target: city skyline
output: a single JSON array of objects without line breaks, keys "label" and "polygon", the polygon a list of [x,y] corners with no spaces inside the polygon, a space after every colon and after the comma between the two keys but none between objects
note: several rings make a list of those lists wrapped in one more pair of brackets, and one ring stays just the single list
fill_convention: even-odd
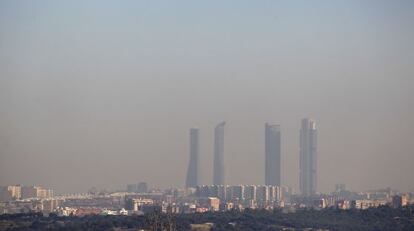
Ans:
[{"label": "city skyline", "polygon": [[189,144],[188,129],[195,126],[200,129],[199,181],[203,184],[213,184],[214,162],[214,125],[226,120],[224,154],[225,184],[264,184],[265,152],[263,124],[281,124],[281,182],[300,192],[300,172],[299,135],[301,118],[313,118],[318,126],[318,145],[317,192],[331,192],[337,184],[345,183],[350,190],[360,191],[389,187],[405,192],[413,191],[414,131],[414,60],[413,56],[414,26],[414,2],[409,0],[289,1],[169,1],[165,0],[155,1],[61,1],[43,0],[26,2],[2,0],[0,7],[0,185],[45,185],[59,192],[86,192],[92,187],[111,190],[124,189],[125,185],[142,181],[161,188],[184,187],[189,163]]},{"label": "city skyline", "polygon": [[[300,137],[299,142],[300,146],[299,151],[299,188],[297,192],[304,196],[312,196],[318,193],[327,193],[330,191],[320,192],[317,191],[317,150],[316,145],[317,135],[316,124],[314,120],[305,117],[301,122]],[[282,166],[280,166],[281,153],[280,151],[281,143],[280,124],[273,125],[266,122],[264,139],[265,161],[265,169],[255,169],[258,171],[262,170],[265,174],[264,185],[271,186],[281,186],[292,187],[289,185],[280,183]],[[189,134],[189,158],[187,172],[185,179],[185,187],[194,187],[204,185],[200,179],[200,166],[199,162],[200,156],[200,151],[199,128],[191,128]],[[218,171],[213,171],[213,181],[212,185],[229,185],[224,182],[225,177],[224,172],[225,161],[224,160],[224,126],[227,122],[223,121],[216,125],[214,131],[214,170],[218,168]],[[261,182],[253,182],[252,185],[261,185]],[[246,185],[245,183],[236,183],[232,185]],[[168,187],[179,187],[179,185],[171,185]],[[388,186],[384,185],[378,188],[388,188]],[[278,170],[273,172],[273,177],[270,170]],[[22,185],[19,183],[15,183],[11,185]],[[336,184],[335,187],[337,187],[344,184]],[[164,187],[154,186],[157,188],[166,188]],[[31,183],[28,185],[37,185]],[[120,190],[112,188],[111,190]],[[273,138],[273,144],[271,141]]]}]

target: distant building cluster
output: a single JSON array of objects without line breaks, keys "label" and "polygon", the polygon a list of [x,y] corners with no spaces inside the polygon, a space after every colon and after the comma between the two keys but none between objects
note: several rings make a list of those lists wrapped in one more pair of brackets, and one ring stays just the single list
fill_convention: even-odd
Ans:
[{"label": "distant building cluster", "polygon": [[[325,208],[348,209],[365,209],[385,205],[397,208],[414,203],[414,194],[404,194],[388,189],[363,192],[353,192],[346,190],[345,185],[338,185],[335,191],[329,194],[318,194],[310,197],[294,193],[289,187],[283,186],[261,185],[199,185],[195,187],[183,188],[174,188],[163,190],[145,188],[141,190],[132,186],[128,185],[125,190],[114,192],[99,192],[79,194],[55,195],[51,193],[47,195],[43,192],[44,187],[32,186],[31,194],[23,194],[22,186],[7,186],[1,187],[2,193],[6,192],[7,198],[2,197],[0,204],[0,214],[9,214],[27,212],[42,212],[47,215],[52,212],[59,216],[82,216],[94,214],[99,215],[142,215],[149,212],[158,211],[166,213],[200,213],[210,211],[220,211],[252,209],[281,209],[287,212],[294,212],[298,209],[307,208],[321,209]],[[139,185],[149,187],[145,182],[134,185]]]},{"label": "distant building cluster", "polygon": [[5,213],[17,213],[35,211],[53,212],[58,206],[57,200],[53,199],[53,190],[49,189],[39,186],[30,186],[13,185],[9,186],[0,186],[0,214]]},{"label": "distant building cluster", "polygon": [[196,189],[195,194],[197,198],[216,198],[220,201],[222,205],[221,210],[225,210],[224,207],[229,205],[233,208],[249,208],[253,209],[258,208],[269,208],[283,207],[286,202],[290,201],[292,191],[289,187],[283,186],[255,185],[236,185],[232,186],[228,185],[203,185],[201,186],[197,186]]},{"label": "distant building cluster", "polygon": [[1,186],[0,189],[0,201],[8,201],[14,199],[19,199],[38,198],[49,198],[53,197],[53,190],[41,187],[42,186],[29,186],[14,185],[10,186]]},{"label": "distant building cluster", "polygon": [[53,195],[53,190],[38,186],[29,186],[13,185],[0,187],[0,214],[8,213],[41,212],[45,214],[54,213],[60,216],[83,216],[92,214],[111,215],[128,215],[135,214],[140,215],[155,211],[170,213],[193,213],[251,209],[282,209],[287,212],[294,212],[298,209],[305,208],[321,209],[325,208],[348,209],[364,209],[386,205],[397,208],[414,203],[414,195],[401,193],[394,191],[389,188],[364,192],[353,192],[347,190],[345,184],[337,184],[334,192],[327,194],[321,194],[317,192],[317,131],[315,122],[308,119],[301,120],[299,156],[299,179],[300,193],[294,193],[291,188],[282,185],[281,166],[281,134],[280,125],[265,124],[264,135],[265,152],[264,185],[231,185],[225,184],[224,145],[224,130],[226,123],[221,121],[214,129],[214,148],[213,185],[203,185],[200,181],[200,131],[197,127],[189,130],[189,160],[188,169],[185,181],[185,188],[172,188],[164,190],[151,189],[146,182],[128,184],[124,190],[113,192],[103,191],[99,192],[94,188],[87,193],[83,194]]},{"label": "distant building cluster", "polygon": [[146,182],[141,182],[137,184],[128,184],[127,187],[127,192],[144,193],[146,193],[148,190],[148,186]]},{"label": "distant building cluster", "polygon": [[[316,124],[313,120],[307,119],[302,119],[300,133],[300,164],[299,162],[300,170],[300,191],[303,196],[311,197],[317,193],[317,135]],[[274,125],[267,123],[265,125],[265,158],[264,181],[266,186],[282,186],[281,177],[281,134],[280,125]],[[214,151],[213,174],[213,185],[225,185],[224,142],[224,134],[225,122],[221,122],[214,128]],[[199,177],[200,173],[199,163],[198,162],[200,158],[199,143],[200,132],[198,128],[190,128],[190,144],[189,146],[190,154],[185,187],[194,187],[201,185]]]}]

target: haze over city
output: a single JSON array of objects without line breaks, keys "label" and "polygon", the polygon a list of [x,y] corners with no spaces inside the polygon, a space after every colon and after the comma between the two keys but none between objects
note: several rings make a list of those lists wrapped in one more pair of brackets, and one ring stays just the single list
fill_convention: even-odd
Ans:
[{"label": "haze over city", "polygon": [[45,185],[59,192],[85,192],[92,187],[112,190],[124,188],[126,184],[144,181],[152,187],[184,187],[189,158],[189,128],[199,127],[201,183],[210,185],[213,181],[214,129],[220,121],[226,121],[224,156],[226,184],[264,184],[265,150],[265,123],[281,125],[281,183],[299,191],[299,133],[302,118],[311,118],[316,122],[318,131],[318,192],[331,192],[338,183],[346,184],[349,189],[358,191],[389,187],[405,192],[414,191],[413,175],[414,153],[414,1],[338,1],[212,1],[119,1],[29,1],[0,1],[0,185]]}]

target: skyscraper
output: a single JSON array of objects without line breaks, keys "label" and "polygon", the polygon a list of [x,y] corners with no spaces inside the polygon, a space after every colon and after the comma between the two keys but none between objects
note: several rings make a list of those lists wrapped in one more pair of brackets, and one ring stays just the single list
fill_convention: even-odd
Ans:
[{"label": "skyscraper", "polygon": [[186,187],[195,187],[200,183],[199,180],[200,175],[199,172],[199,129],[197,128],[191,128],[190,131],[190,143],[189,147],[190,151],[190,156],[187,174],[186,181]]},{"label": "skyscraper", "polygon": [[303,196],[310,196],[316,193],[317,181],[317,134],[316,125],[314,121],[307,119],[302,119],[300,134],[300,190]]},{"label": "skyscraper", "polygon": [[224,185],[225,178],[224,167],[224,129],[225,123],[224,121],[220,123],[215,127],[214,146],[214,163],[213,180],[213,184],[216,185]]},{"label": "skyscraper", "polygon": [[271,125],[267,123],[265,125],[265,185],[281,186],[281,140],[280,125]]}]

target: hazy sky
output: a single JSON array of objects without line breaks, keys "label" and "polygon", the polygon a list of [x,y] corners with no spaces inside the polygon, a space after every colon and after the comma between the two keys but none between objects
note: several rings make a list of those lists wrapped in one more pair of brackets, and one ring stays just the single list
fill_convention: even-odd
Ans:
[{"label": "hazy sky", "polygon": [[188,163],[189,128],[199,127],[203,184],[212,183],[213,143],[213,127],[222,120],[227,121],[225,133],[225,153],[226,181],[230,184],[264,184],[264,122],[280,124],[282,135],[282,183],[298,190],[300,118],[312,117],[318,125],[318,178],[319,191],[333,191],[335,183],[344,183],[352,190],[366,190],[389,186],[404,191],[414,190],[414,0],[287,1],[84,1],[27,1],[1,0],[0,5],[0,184],[38,184],[53,188],[58,192],[86,191],[92,186],[109,189],[125,188],[125,184],[143,181],[158,187],[183,186]]}]

